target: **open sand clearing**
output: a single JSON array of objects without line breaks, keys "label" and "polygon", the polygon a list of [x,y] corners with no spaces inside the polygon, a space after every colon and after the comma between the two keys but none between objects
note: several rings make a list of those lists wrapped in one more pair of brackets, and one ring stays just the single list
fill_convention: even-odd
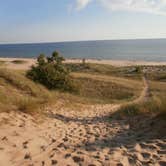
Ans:
[{"label": "open sand clearing", "polygon": [[[166,166],[166,141],[165,134],[159,133],[160,129],[166,127],[164,126],[157,128],[158,124],[157,120],[148,118],[148,117],[141,122],[141,119],[121,119],[109,118],[111,113],[114,113],[120,105],[101,105],[83,106],[79,110],[63,108],[63,103],[59,103],[55,108],[47,108],[46,117],[42,123],[35,123],[36,118],[26,114],[17,112],[3,113],[0,114],[0,166],[50,166],[52,165],[67,166],[124,166],[134,165],[140,166],[144,165],[159,166]],[[144,82],[145,86],[139,98],[133,102],[139,102],[147,97],[148,93],[148,85],[145,79]]]}]

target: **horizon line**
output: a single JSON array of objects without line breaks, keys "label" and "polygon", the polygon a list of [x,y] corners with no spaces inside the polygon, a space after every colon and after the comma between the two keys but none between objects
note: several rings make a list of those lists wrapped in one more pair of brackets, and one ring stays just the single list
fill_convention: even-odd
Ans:
[{"label": "horizon line", "polygon": [[79,40],[72,40],[56,41],[51,41],[35,42],[11,42],[7,43],[9,42],[1,43],[0,41],[0,45],[15,45],[30,44],[44,44],[59,43],[65,43],[80,42],[87,42],[102,41],[118,41],[122,40],[120,41],[131,40],[161,40],[166,39],[166,37],[162,37],[164,38],[130,38],[122,39],[124,38],[120,39],[98,39],[94,40],[96,39]]}]

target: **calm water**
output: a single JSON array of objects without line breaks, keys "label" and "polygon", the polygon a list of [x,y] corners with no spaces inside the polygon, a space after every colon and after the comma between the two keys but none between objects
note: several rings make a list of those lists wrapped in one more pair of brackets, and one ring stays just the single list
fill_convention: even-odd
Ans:
[{"label": "calm water", "polygon": [[35,44],[14,44],[0,45],[0,57],[25,57],[27,58],[36,57],[41,53],[46,53],[44,54],[49,55],[55,50],[59,51],[59,52],[67,58],[91,58],[100,59],[131,60],[135,60],[158,61],[166,61],[166,39],[146,39],[142,40],[121,40],[99,41],[94,41],[72,42],[51,43]]}]

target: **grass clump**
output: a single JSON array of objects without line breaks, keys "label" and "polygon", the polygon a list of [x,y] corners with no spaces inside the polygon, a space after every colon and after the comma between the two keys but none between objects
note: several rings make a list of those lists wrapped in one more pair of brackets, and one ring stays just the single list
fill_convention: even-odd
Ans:
[{"label": "grass clump", "polygon": [[27,73],[27,77],[33,80],[42,84],[48,88],[49,89],[57,89],[71,91],[74,89],[72,84],[72,80],[69,74],[69,71],[63,63],[64,59],[63,57],[59,55],[59,53],[55,51],[56,52],[53,52],[52,56],[46,58],[45,55],[41,54],[38,58],[37,60],[38,62],[37,66],[32,66],[32,67]]},{"label": "grass clump", "polygon": [[164,98],[152,97],[150,98],[146,101],[139,103],[128,104],[122,105],[120,109],[115,113],[116,116],[121,117],[130,117],[134,116],[147,114],[150,115],[154,115],[161,116],[161,114],[163,118],[166,118],[166,104]]},{"label": "grass clump", "polygon": [[[12,73],[14,72],[8,69],[1,69],[0,72],[0,78],[4,80],[11,85],[17,89],[22,93],[35,97],[43,97],[45,95],[47,96],[48,93],[47,90],[44,89],[41,85],[37,84],[36,84],[25,77],[24,74],[18,72]],[[6,85],[5,82],[4,84]]]},{"label": "grass clump", "polygon": [[7,111],[16,110],[28,113],[34,113],[40,111],[42,107],[53,102],[51,101],[54,99],[54,95],[50,92],[43,86],[32,81],[25,77],[25,73],[23,72],[16,71],[14,72],[8,69],[0,69],[0,112],[3,111]]},{"label": "grass clump", "polygon": [[38,111],[40,107],[39,108],[39,104],[35,99],[28,97],[23,97],[25,98],[20,98],[15,101],[16,106],[19,112],[20,111],[26,113],[31,113],[35,111],[36,113]]},{"label": "grass clump", "polygon": [[0,65],[4,65],[6,62],[7,61],[1,60],[0,61]]},{"label": "grass clump", "polygon": [[11,63],[18,64],[24,64],[28,62],[24,60],[14,60],[10,62],[13,62]]}]

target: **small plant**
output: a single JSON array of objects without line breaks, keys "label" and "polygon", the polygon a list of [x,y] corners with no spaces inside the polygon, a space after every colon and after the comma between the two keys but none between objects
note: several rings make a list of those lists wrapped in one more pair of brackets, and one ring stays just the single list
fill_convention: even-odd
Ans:
[{"label": "small plant", "polygon": [[53,52],[51,57],[47,57],[47,59],[44,54],[42,54],[38,57],[37,62],[37,66],[32,66],[30,70],[27,73],[28,78],[29,78],[46,86],[47,88],[52,89],[71,90],[73,89],[73,85],[71,77],[69,75],[69,71],[66,66],[62,63],[65,59],[62,56],[61,57],[57,51]]},{"label": "small plant", "polygon": [[6,61],[0,60],[0,65],[2,65],[6,63]]},{"label": "small plant", "polygon": [[135,72],[139,74],[143,73],[142,72],[142,70],[141,66],[136,66],[135,68]]},{"label": "small plant", "polygon": [[12,63],[17,64],[24,64],[28,62],[24,60],[23,60],[13,60]]},{"label": "small plant", "polygon": [[86,59],[84,57],[82,60],[82,64],[85,65],[86,63]]}]

